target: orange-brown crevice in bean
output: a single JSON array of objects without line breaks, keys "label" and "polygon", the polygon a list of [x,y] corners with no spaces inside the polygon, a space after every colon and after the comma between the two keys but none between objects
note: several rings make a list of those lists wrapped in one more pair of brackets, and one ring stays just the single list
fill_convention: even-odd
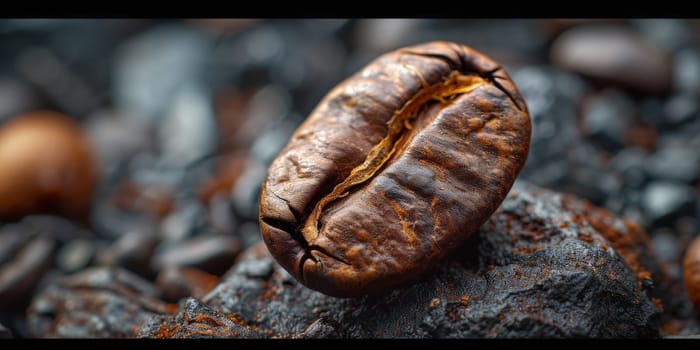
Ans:
[{"label": "orange-brown crevice in bean", "polygon": [[329,203],[347,196],[351,188],[367,182],[373,178],[385,165],[391,158],[397,150],[402,148],[405,143],[410,137],[413,124],[419,115],[422,108],[430,101],[436,101],[447,105],[458,96],[469,92],[488,81],[475,74],[465,74],[458,71],[454,71],[441,82],[428,86],[423,78],[416,72],[424,87],[412,98],[405,103],[401,108],[395,111],[392,117],[387,123],[387,134],[381,141],[370,150],[363,163],[353,169],[346,179],[336,185],[330,193],[319,200],[308,217],[301,231],[305,241],[310,244],[319,236],[319,220],[324,209]]}]

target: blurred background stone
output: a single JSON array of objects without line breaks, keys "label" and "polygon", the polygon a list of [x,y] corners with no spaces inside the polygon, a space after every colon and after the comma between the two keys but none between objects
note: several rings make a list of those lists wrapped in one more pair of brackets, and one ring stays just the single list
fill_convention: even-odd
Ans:
[{"label": "blurred background stone", "polygon": [[668,93],[672,87],[673,67],[668,52],[654,43],[647,40],[634,31],[624,26],[605,24],[597,24],[577,27],[567,30],[558,37],[552,45],[551,58],[554,63],[565,69],[574,71],[605,84],[613,84],[622,86],[633,92],[653,95]]},{"label": "blurred background stone", "polygon": [[202,298],[212,289],[216,286],[220,278],[197,268],[172,266],[161,270],[156,279],[157,285],[163,294],[163,299],[170,302],[176,302],[181,299],[192,297],[198,299]]},{"label": "blurred background stone", "polygon": [[210,235],[203,235],[173,243],[164,243],[158,246],[151,261],[151,266],[155,271],[159,271],[165,268],[183,266],[196,267],[213,274],[220,275],[229,269],[240,250],[240,243],[235,237],[222,235],[208,234]]}]

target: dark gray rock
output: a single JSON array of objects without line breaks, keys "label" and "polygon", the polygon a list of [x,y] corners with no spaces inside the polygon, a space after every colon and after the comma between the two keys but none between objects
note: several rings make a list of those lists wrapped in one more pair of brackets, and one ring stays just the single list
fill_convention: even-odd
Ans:
[{"label": "dark gray rock", "polygon": [[[261,243],[246,251],[220,284],[202,300],[212,311],[198,311],[205,315],[220,313],[215,324],[196,329],[193,333],[176,333],[175,337],[200,336],[238,336],[239,330],[230,325],[231,332],[221,332],[223,314],[256,331],[249,336],[291,338],[307,336],[361,338],[455,338],[489,337],[493,338],[544,337],[658,337],[661,320],[660,311],[646,294],[654,284],[658,292],[664,289],[664,283],[657,280],[659,268],[648,251],[648,239],[640,228],[575,198],[536,188],[517,185],[491,219],[470,239],[459,252],[439,265],[426,276],[416,276],[415,282],[379,295],[345,299],[330,297],[304,287],[276,263]],[[161,337],[164,329],[177,328],[184,320],[205,317],[192,315],[192,306],[187,306],[174,317],[160,316],[143,326],[139,332],[139,337]]]},{"label": "dark gray rock", "polygon": [[298,121],[287,118],[266,128],[258,134],[250,149],[250,156],[253,157],[263,163],[268,164],[272,162],[272,161],[287,143],[293,133],[298,125]]},{"label": "dark gray rock", "polygon": [[698,114],[699,108],[696,93],[687,93],[676,95],[668,99],[664,105],[664,115],[667,122],[673,125],[679,125],[691,120],[695,119]]},{"label": "dark gray rock", "polygon": [[261,184],[267,172],[267,164],[247,157],[243,171],[237,179],[233,186],[231,193],[232,206],[236,215],[248,220],[257,220],[260,189]]},{"label": "dark gray rock", "polygon": [[611,161],[611,169],[622,176],[623,183],[625,187],[636,188],[641,188],[647,179],[648,177],[645,171],[646,164],[650,153],[640,148],[625,148],[615,154]]},{"label": "dark gray rock", "polygon": [[66,273],[71,273],[76,272],[88,266],[92,262],[96,255],[98,249],[98,243],[91,240],[83,239],[75,239],[63,245],[58,251],[56,258],[56,266],[62,271]]},{"label": "dark gray rock", "polygon": [[685,214],[693,215],[694,199],[693,188],[681,183],[666,181],[655,181],[647,185],[644,190],[642,197],[642,205],[646,215],[652,224],[658,225],[668,223],[669,221]]},{"label": "dark gray rock", "polygon": [[191,238],[197,233],[197,228],[206,224],[207,213],[206,209],[201,203],[194,201],[190,201],[181,203],[167,216],[160,222],[159,227],[158,236],[161,241],[168,242],[175,242]]},{"label": "dark gray rock", "polygon": [[53,259],[57,245],[55,240],[49,237],[37,236],[18,249],[11,260],[0,265],[0,309],[8,310],[17,308],[22,309],[30,299],[34,289],[39,283],[42,277],[50,268],[53,263]]},{"label": "dark gray rock", "polygon": [[229,194],[225,192],[221,192],[213,195],[209,203],[208,218],[208,222],[212,230],[220,234],[229,235],[234,234],[236,229],[237,223],[236,218],[233,214],[232,205],[230,199]]},{"label": "dark gray rock", "polygon": [[638,119],[649,124],[657,130],[664,130],[668,123],[664,116],[664,100],[657,97],[649,97],[637,101],[638,111],[639,112]]},{"label": "dark gray rock", "polygon": [[112,290],[121,294],[134,294],[151,298],[159,298],[161,295],[158,289],[152,283],[129,271],[118,267],[114,268],[110,267],[92,267],[82,271],[81,273],[68,276],[62,279],[59,284],[68,288],[84,288]]},{"label": "dark gray rock", "polygon": [[654,178],[660,180],[676,181],[682,183],[691,184],[695,181],[700,178],[700,153],[697,148],[696,150],[684,145],[671,144],[661,148],[650,157],[646,163],[645,170]]},{"label": "dark gray rock", "polygon": [[168,267],[186,266],[195,267],[216,275],[222,275],[232,264],[236,256],[240,251],[240,243],[236,237],[216,234],[211,234],[207,235],[200,235],[193,238],[177,242],[160,244],[157,248],[154,255],[150,263],[151,268],[157,272]]},{"label": "dark gray rock", "polygon": [[21,80],[0,75],[0,122],[3,122],[8,119],[17,115],[37,108],[40,104],[40,99],[30,87],[30,86]]},{"label": "dark gray rock", "polygon": [[686,92],[692,94],[697,94],[700,90],[700,51],[694,47],[681,50],[674,55],[674,87],[676,90]]},{"label": "dark gray rock", "polygon": [[181,308],[183,311],[173,317],[173,322],[168,324],[162,323],[158,317],[149,320],[142,328],[154,331],[145,335],[143,331],[139,331],[138,336],[140,337],[161,339],[164,338],[235,338],[261,338],[255,329],[244,324],[239,320],[224,314],[193,298],[188,298],[182,301]]},{"label": "dark gray rock", "polygon": [[368,18],[359,20],[353,34],[358,46],[358,50],[365,50],[374,54],[393,50],[398,46],[408,45],[413,42],[418,31],[430,25],[429,20],[424,19],[406,18],[386,19]]},{"label": "dark gray rock", "polygon": [[86,121],[85,126],[89,137],[93,145],[99,165],[101,174],[105,177],[112,176],[118,170],[119,166],[138,153],[152,149],[155,143],[152,136],[153,132],[150,124],[141,118],[129,115],[119,110],[109,109],[101,109],[89,116]]},{"label": "dark gray rock", "polygon": [[6,224],[0,227],[0,309],[13,310],[22,310],[30,300],[36,288],[45,274],[54,266],[56,254],[62,246],[76,239],[89,239],[93,236],[88,232],[78,227],[71,222],[61,217],[49,215],[31,215],[24,217],[21,221]]},{"label": "dark gray rock", "polygon": [[669,263],[680,261],[681,254],[683,251],[684,247],[682,247],[679,239],[675,235],[673,231],[667,228],[663,228],[652,232],[652,239],[655,252],[659,259],[664,262]]},{"label": "dark gray rock", "polygon": [[96,110],[102,102],[91,85],[86,81],[85,77],[79,74],[64,58],[60,57],[52,50],[43,46],[36,46],[23,49],[17,59],[16,66],[20,75],[38,89],[57,109],[74,118],[79,118]]},{"label": "dark gray rock", "polygon": [[157,136],[160,154],[160,161],[166,166],[171,166],[179,168],[183,168],[200,159],[211,154],[217,144],[214,115],[209,91],[202,84],[190,83],[182,83],[167,99],[169,107],[159,121],[157,129]]},{"label": "dark gray rock", "polygon": [[91,220],[95,233],[99,236],[108,239],[114,240],[129,232],[142,232],[155,231],[156,224],[154,219],[146,213],[137,213],[124,211],[117,207],[113,201],[109,199],[110,190],[106,190],[107,193],[101,195],[102,200],[98,200],[93,206],[91,213]]},{"label": "dark gray rock", "polygon": [[319,318],[310,325],[301,333],[293,338],[302,339],[335,338],[341,338],[341,332],[340,325],[335,321],[331,319],[327,318]]},{"label": "dark gray rock", "polygon": [[[619,174],[606,171],[607,167],[604,154],[593,144],[587,142],[584,142],[573,145],[561,153],[565,161],[559,160],[552,160],[552,163],[566,164],[566,177],[560,181],[552,184],[546,184],[545,187],[562,192],[575,194],[580,197],[591,201],[597,205],[603,205],[607,197],[614,197],[619,194],[622,184]],[[522,178],[529,181],[532,175]]]},{"label": "dark gray rock", "polygon": [[587,137],[592,139],[596,144],[600,145],[609,150],[613,151],[617,150],[625,145],[625,136],[635,118],[636,111],[634,102],[624,94],[616,90],[608,89],[599,94],[595,95],[589,96],[583,100],[581,108],[581,125],[582,133]]},{"label": "dark gray rock", "polygon": [[35,234],[56,239],[60,244],[64,244],[74,239],[81,238],[93,238],[92,232],[77,226],[77,225],[64,217],[52,215],[30,215],[24,217],[19,224],[22,231],[32,234]]},{"label": "dark gray rock", "polygon": [[201,79],[205,64],[205,54],[212,47],[209,37],[181,23],[169,23],[157,25],[121,44],[118,49],[113,67],[112,87],[114,91],[114,100],[116,107],[138,117],[153,121],[161,117],[171,105],[172,97],[181,86]]},{"label": "dark gray rock", "polygon": [[245,88],[273,84],[284,86],[283,91],[295,94],[295,104],[303,114],[307,114],[331,87],[351,73],[344,70],[347,57],[346,46],[334,37],[342,28],[347,20],[316,19],[312,20],[288,19],[290,20],[269,20],[263,25],[252,26],[245,31],[236,36],[223,37],[217,44],[211,58],[212,69],[207,72],[207,79],[218,83],[223,82]]},{"label": "dark gray rock", "polygon": [[577,167],[573,165],[569,159],[569,152],[583,141],[576,127],[576,106],[580,97],[586,92],[586,86],[582,79],[574,74],[553,69],[547,66],[537,66],[529,65],[512,71],[512,76],[528,106],[532,123],[532,132],[528,160],[519,176],[534,184],[553,188],[571,178],[576,172]]},{"label": "dark gray rock", "polygon": [[[22,313],[10,313],[8,312],[0,313],[0,323],[7,329],[4,333],[5,339],[12,338],[22,339],[26,339],[30,337],[28,330],[27,323],[27,318],[24,314],[24,309]],[[1,340],[3,336],[0,336]]]},{"label": "dark gray rock", "polygon": [[240,240],[243,248],[246,249],[254,245],[260,241],[261,237],[260,232],[259,225],[257,221],[248,221],[238,226],[236,231],[236,235]]},{"label": "dark gray rock", "polygon": [[22,229],[21,225],[11,224],[0,227],[0,265],[4,265],[13,259],[16,253],[20,251],[22,247],[28,243],[35,235],[28,233]]},{"label": "dark gray rock", "polygon": [[538,160],[561,159],[566,149],[581,141],[576,126],[576,105],[579,99],[585,92],[587,87],[581,79],[574,74],[553,69],[547,66],[527,66],[513,70],[512,76],[528,106],[532,122],[531,150],[528,160],[534,158]]},{"label": "dark gray rock", "polygon": [[11,331],[0,323],[0,339],[6,339],[13,338],[13,335]]},{"label": "dark gray rock", "polygon": [[646,18],[642,19],[636,19],[630,20],[635,27],[643,36],[669,52],[674,52],[682,48],[693,44],[692,28],[688,20],[676,18]]},{"label": "dark gray rock", "polygon": [[53,283],[35,296],[27,311],[30,338],[133,338],[140,326],[156,315],[168,314],[168,305],[156,298],[160,297],[158,290],[149,282],[123,269],[92,268],[75,275],[63,278],[57,283]]},{"label": "dark gray rock", "polygon": [[96,262],[99,265],[111,267],[122,267],[129,270],[146,275],[149,273],[149,264],[158,241],[153,233],[149,231],[130,231],[124,234],[103,250],[99,255]]}]

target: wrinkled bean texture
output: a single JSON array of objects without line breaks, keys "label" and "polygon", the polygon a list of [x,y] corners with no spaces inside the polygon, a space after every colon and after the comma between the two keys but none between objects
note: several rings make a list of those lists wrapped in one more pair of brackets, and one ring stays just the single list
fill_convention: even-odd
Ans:
[{"label": "wrinkled bean texture", "polygon": [[531,128],[527,107],[517,88],[499,64],[467,46],[448,42],[432,42],[400,49],[382,55],[331,90],[293,134],[289,142],[271,164],[261,190],[259,215],[262,237],[271,253],[288,272],[306,286],[332,296],[349,297],[381,293],[395,286],[416,280],[444,257],[453,252],[488,219],[506,196],[527,158]]}]

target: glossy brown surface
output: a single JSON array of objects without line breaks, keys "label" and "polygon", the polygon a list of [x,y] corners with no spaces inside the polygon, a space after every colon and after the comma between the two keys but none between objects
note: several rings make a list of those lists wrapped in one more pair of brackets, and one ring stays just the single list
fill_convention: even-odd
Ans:
[{"label": "glossy brown surface", "polygon": [[700,238],[695,238],[687,249],[683,261],[683,281],[686,292],[696,312],[700,314]]},{"label": "glossy brown surface", "polygon": [[497,63],[466,46],[445,42],[432,42],[401,49],[382,55],[330,91],[292,136],[290,141],[270,166],[261,191],[259,214],[262,236],[270,252],[287,271],[308,287],[333,296],[349,297],[378,293],[415,279],[457,248],[485,222],[506,196],[527,158],[530,138],[530,121],[526,104],[506,72]]},{"label": "glossy brown surface", "polygon": [[15,220],[29,214],[47,212],[78,219],[85,218],[91,202],[96,180],[95,160],[89,142],[79,124],[66,116],[55,112],[45,111],[38,111],[15,117],[0,126],[0,199],[0,220]]}]

